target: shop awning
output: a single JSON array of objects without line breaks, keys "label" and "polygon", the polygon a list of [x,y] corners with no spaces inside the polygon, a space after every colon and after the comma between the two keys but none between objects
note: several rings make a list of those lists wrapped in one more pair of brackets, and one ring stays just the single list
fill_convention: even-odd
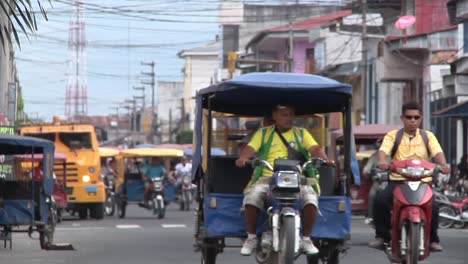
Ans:
[{"label": "shop awning", "polygon": [[468,118],[468,100],[461,102],[450,106],[440,110],[433,113],[434,116],[446,117],[461,118]]}]

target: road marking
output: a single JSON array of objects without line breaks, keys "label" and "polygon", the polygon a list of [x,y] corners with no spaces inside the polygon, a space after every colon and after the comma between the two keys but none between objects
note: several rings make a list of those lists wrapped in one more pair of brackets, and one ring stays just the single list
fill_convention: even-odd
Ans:
[{"label": "road marking", "polygon": [[137,225],[116,225],[116,228],[121,229],[130,229],[141,228],[141,226]]},{"label": "road marking", "polygon": [[81,227],[77,226],[79,227],[57,227],[56,230],[73,231],[77,230],[75,231],[92,230],[98,230],[107,229],[104,227]]},{"label": "road marking", "polygon": [[165,228],[185,228],[188,227],[184,224],[162,224],[162,227]]}]

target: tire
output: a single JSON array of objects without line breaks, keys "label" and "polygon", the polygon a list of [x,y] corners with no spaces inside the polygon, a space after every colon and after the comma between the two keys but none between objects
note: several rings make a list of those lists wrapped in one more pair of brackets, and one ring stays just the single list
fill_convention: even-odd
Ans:
[{"label": "tire", "polygon": [[[439,222],[438,224],[439,228],[449,228],[453,226],[455,221],[450,219],[447,219],[443,217],[439,217]],[[443,213],[451,216],[455,216],[456,214],[455,210],[449,206],[445,205],[439,208],[439,214]]]},{"label": "tire", "polygon": [[319,264],[320,262],[319,263],[319,258],[318,254],[314,254],[316,255],[307,256],[307,264]]},{"label": "tire", "polygon": [[61,223],[63,219],[62,213],[63,215],[63,209],[59,208],[61,209],[57,209],[57,223]]},{"label": "tire", "polygon": [[54,239],[55,229],[57,221],[57,217],[56,213],[55,208],[51,208],[49,211],[48,221],[47,225],[43,226],[41,231],[39,231],[39,234],[40,246],[43,250],[48,248],[48,246],[54,243]]},{"label": "tire", "polygon": [[90,211],[90,217],[94,219],[100,220],[104,218],[104,203],[99,203],[91,206]]},{"label": "tire", "polygon": [[280,231],[279,237],[280,255],[280,260],[279,258],[280,263],[290,264],[294,263],[295,254],[294,250],[295,234],[295,218],[291,216],[282,216],[282,225]]},{"label": "tire", "polygon": [[106,199],[106,201],[104,207],[105,215],[108,216],[113,216],[115,212],[116,203],[115,198],[113,195],[109,195]]},{"label": "tire", "polygon": [[329,259],[327,263],[328,264],[339,264],[340,260],[339,257],[340,253],[338,249],[336,247],[330,254]]},{"label": "tire", "polygon": [[88,209],[85,207],[80,207],[78,210],[78,215],[80,220],[83,220],[87,219],[88,213]]},{"label": "tire", "polygon": [[161,219],[165,217],[165,209],[164,202],[158,199],[156,199],[156,203],[158,219]]},{"label": "tire", "polygon": [[419,260],[419,252],[421,225],[420,223],[407,223],[407,226],[406,224],[408,230],[407,235],[407,244],[408,250],[406,256],[406,264],[417,264]]},{"label": "tire", "polygon": [[122,203],[118,203],[117,206],[117,213],[118,217],[122,219],[125,218],[126,212],[126,204]]},{"label": "tire", "polygon": [[216,248],[204,248],[202,251],[201,264],[216,264],[217,250]]},{"label": "tire", "polygon": [[190,191],[186,191],[185,190],[184,195],[183,199],[184,197],[185,210],[188,211],[190,210],[191,200],[192,200],[191,197],[191,193]]}]

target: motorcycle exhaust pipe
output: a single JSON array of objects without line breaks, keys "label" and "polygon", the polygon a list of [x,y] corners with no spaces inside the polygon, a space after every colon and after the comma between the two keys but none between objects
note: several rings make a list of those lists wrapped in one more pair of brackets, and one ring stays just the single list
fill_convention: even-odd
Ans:
[{"label": "motorcycle exhaust pipe", "polygon": [[439,216],[444,218],[456,221],[462,222],[464,221],[460,219],[460,216],[455,217],[447,214],[445,213],[439,213]]}]

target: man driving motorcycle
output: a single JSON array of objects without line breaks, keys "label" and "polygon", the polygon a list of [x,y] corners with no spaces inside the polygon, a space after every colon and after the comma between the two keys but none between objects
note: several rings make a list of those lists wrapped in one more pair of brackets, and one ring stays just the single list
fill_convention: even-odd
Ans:
[{"label": "man driving motorcycle", "polygon": [[143,180],[147,180],[148,182],[145,184],[144,199],[144,204],[141,206],[148,207],[148,200],[152,198],[150,196],[153,185],[151,184],[153,183],[148,181],[155,178],[165,177],[167,176],[167,172],[162,162],[161,158],[157,157],[152,157],[151,160],[150,164],[143,170]]},{"label": "man driving motorcycle", "polygon": [[[394,160],[403,160],[410,159],[429,160],[433,158],[437,164],[441,166],[441,173],[449,173],[450,169],[446,162],[445,156],[439,143],[433,133],[419,129],[422,118],[420,107],[416,102],[411,102],[403,105],[400,118],[403,124],[403,130],[393,130],[386,134],[378,153],[378,168],[382,170],[389,170],[389,163],[386,158],[389,156]],[[384,243],[390,241],[390,214],[393,204],[393,192],[399,181],[404,180],[401,176],[393,172],[389,177],[390,181],[386,188],[379,192],[375,198],[373,212],[373,217],[376,233],[376,239],[368,243],[370,247],[380,249],[384,247]],[[433,251],[443,251],[437,232],[438,224],[438,209],[435,203],[433,203],[430,242],[430,249]]]},{"label": "man driving motorcycle", "polygon": [[[302,137],[299,141],[304,149],[308,151],[315,157],[319,157],[327,161],[328,165],[334,163],[328,160],[327,156],[324,151],[317,143],[307,130],[293,126],[293,122],[295,117],[294,107],[290,105],[277,105],[273,110],[272,115],[275,125],[267,127],[261,128],[256,132],[248,144],[241,151],[240,156],[236,161],[236,166],[240,167],[244,167],[247,160],[259,152],[266,148],[268,149],[266,160],[272,165],[275,159],[292,159],[288,153],[288,149],[299,149],[296,143],[297,137]],[[243,203],[245,210],[245,216],[248,236],[243,245],[240,253],[247,256],[251,254],[257,245],[256,230],[256,226],[260,211],[264,208],[264,203],[267,193],[269,180],[274,172],[264,169],[260,178],[255,182],[250,182],[245,191],[245,195]],[[314,245],[310,238],[310,234],[315,222],[317,214],[318,198],[312,186],[306,185],[301,186],[302,213],[301,217],[303,230],[302,247],[307,255],[318,254],[318,250]],[[286,147],[287,142],[290,147]]]}]

